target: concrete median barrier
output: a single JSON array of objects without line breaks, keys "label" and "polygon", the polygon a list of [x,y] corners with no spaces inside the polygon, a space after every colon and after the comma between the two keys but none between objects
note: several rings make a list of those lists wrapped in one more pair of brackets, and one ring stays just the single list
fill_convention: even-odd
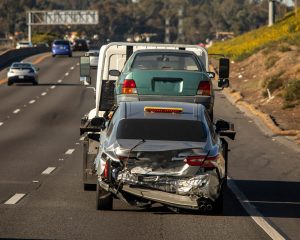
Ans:
[{"label": "concrete median barrier", "polygon": [[15,49],[5,51],[5,52],[0,55],[0,70],[1,70],[10,65],[12,62],[19,61],[23,60],[23,59],[33,55],[50,51],[50,48],[44,47],[35,47],[31,48]]}]

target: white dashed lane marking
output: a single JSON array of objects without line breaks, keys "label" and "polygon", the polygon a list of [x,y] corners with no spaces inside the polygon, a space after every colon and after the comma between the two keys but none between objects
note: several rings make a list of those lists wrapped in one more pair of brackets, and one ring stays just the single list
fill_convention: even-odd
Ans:
[{"label": "white dashed lane marking", "polygon": [[65,153],[65,154],[70,155],[76,150],[74,149],[68,149]]},{"label": "white dashed lane marking", "polygon": [[12,112],[15,114],[16,114],[20,112],[20,109],[17,109]]},{"label": "white dashed lane marking", "polygon": [[5,123],[2,122],[0,122],[0,126],[1,126]]},{"label": "white dashed lane marking", "polygon": [[43,175],[47,175],[54,171],[56,168],[57,167],[49,167],[42,172]]},{"label": "white dashed lane marking", "polygon": [[66,71],[65,76],[68,76],[69,74],[69,72],[67,72]]},{"label": "white dashed lane marking", "polygon": [[50,89],[53,89],[57,86],[54,85],[50,87],[52,88]]},{"label": "white dashed lane marking", "polygon": [[81,64],[78,63],[75,65],[79,66]]},{"label": "white dashed lane marking", "polygon": [[78,140],[83,141],[84,139],[84,137],[82,137]]},{"label": "white dashed lane marking", "polygon": [[70,67],[71,70],[75,70],[74,69],[73,65],[72,67]]},{"label": "white dashed lane marking", "polygon": [[42,95],[40,96],[44,96],[48,93],[44,92],[40,94]]},{"label": "white dashed lane marking", "polygon": [[60,83],[62,82],[62,81],[61,79],[56,82]]},{"label": "white dashed lane marking", "polygon": [[35,101],[37,100],[32,100],[27,103],[31,104],[35,103]]},{"label": "white dashed lane marking", "polygon": [[15,204],[21,200],[26,194],[22,193],[17,193],[14,195],[3,204],[8,204],[12,205],[10,204]]}]

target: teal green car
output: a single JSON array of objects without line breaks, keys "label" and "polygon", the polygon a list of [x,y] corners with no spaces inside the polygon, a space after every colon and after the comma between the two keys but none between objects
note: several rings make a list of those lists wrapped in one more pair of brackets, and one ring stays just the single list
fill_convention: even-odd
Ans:
[{"label": "teal green car", "polygon": [[126,63],[122,71],[110,70],[110,75],[115,76],[119,76],[116,82],[115,93],[116,104],[129,101],[169,101],[184,102],[199,103],[205,106],[212,117],[213,112],[214,96],[212,86],[211,77],[214,77],[214,73],[206,72],[205,67],[198,56],[193,52],[182,50],[153,49],[151,50],[139,50],[133,53]]}]

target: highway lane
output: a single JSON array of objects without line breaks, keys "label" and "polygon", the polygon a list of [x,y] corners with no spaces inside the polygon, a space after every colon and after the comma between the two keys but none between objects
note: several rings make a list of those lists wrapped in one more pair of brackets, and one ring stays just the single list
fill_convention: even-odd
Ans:
[{"label": "highway lane", "polygon": [[[266,233],[249,217],[231,192],[227,191],[225,195],[225,210],[223,216],[198,215],[190,214],[175,214],[159,205],[150,210],[142,210],[127,206],[119,200],[115,201],[114,212],[100,212],[95,210],[95,192],[84,192],[81,179],[82,151],[78,133],[80,117],[94,105],[92,92],[77,85],[78,81],[78,67],[64,79],[65,86],[58,86],[42,97],[34,105],[10,119],[0,129],[0,150],[1,154],[0,173],[0,238],[68,239],[96,239],[103,238],[118,239],[122,238],[127,239],[203,239],[269,239]],[[236,142],[230,141],[230,152],[229,175],[233,177],[240,188],[251,201],[256,199],[267,200],[278,195],[276,191],[277,185],[275,181],[297,181],[298,176],[295,153],[266,137],[261,133],[251,120],[227,102],[222,96],[218,96],[216,115],[232,121],[236,124],[238,133]],[[287,235],[293,239],[297,239],[299,232],[295,227],[298,222],[299,216],[295,210],[293,216],[279,210],[267,215]],[[15,193],[26,193],[26,195],[18,204],[9,206],[2,204]],[[288,174],[282,166],[282,159],[288,162],[291,168]],[[40,173],[49,167],[55,167],[54,171],[47,176]],[[55,61],[48,64],[56,65],[57,71],[61,71],[60,62]],[[282,195],[279,200],[289,195],[281,185]],[[286,156],[278,159],[282,151],[287,152]],[[260,183],[267,185],[268,191],[261,188]],[[44,80],[48,82],[52,77],[50,73]],[[260,212],[268,213],[265,208],[259,207]],[[71,154],[64,154],[69,149],[75,149]],[[297,202],[297,197],[290,197],[292,201]],[[269,149],[269,153],[262,153],[265,148]],[[65,58],[64,61],[69,62],[74,60]],[[52,67],[46,64],[46,68]],[[263,162],[259,159],[263,156]]]},{"label": "highway lane", "polygon": [[[38,64],[36,65],[40,68],[39,75],[39,85],[33,86],[30,84],[20,84],[9,86],[5,83],[0,85],[0,102],[5,104],[0,104],[0,122],[4,122],[8,116],[10,117],[14,115],[13,113],[16,109],[20,109],[24,107],[24,105],[30,105],[30,100],[35,100],[40,97],[43,92],[50,90],[52,85],[56,85],[61,84],[57,82],[57,81],[66,77],[65,73],[71,71],[70,67],[75,67],[78,60],[76,57],[69,59],[65,57],[58,57],[56,58],[48,57]],[[37,59],[40,55],[23,60],[26,61],[33,61]],[[0,72],[2,76],[6,73],[6,69]]]},{"label": "highway lane", "polygon": [[[67,65],[68,68],[55,71],[60,72],[58,77],[62,79],[62,84],[55,84],[52,73],[47,74],[46,82],[54,82],[55,89],[49,87],[49,91],[42,89],[34,89],[30,90],[28,86],[17,86],[19,91],[27,91],[30,99],[32,92],[37,93],[39,97],[34,104],[30,104],[12,117],[6,120],[0,129],[1,136],[0,141],[1,162],[0,163],[0,202],[3,202],[6,198],[14,193],[22,190],[26,192],[40,186],[31,182],[39,179],[41,172],[57,159],[58,153],[65,151],[64,147],[70,142],[70,137],[77,136],[78,131],[69,131],[65,128],[74,120],[74,125],[80,124],[80,117],[91,107],[93,96],[92,92],[88,91],[78,83],[78,66],[66,77],[64,73],[69,70],[69,66],[76,65],[78,59],[59,59],[56,64],[51,57],[48,62],[45,62],[45,69],[51,69],[52,65],[63,65]],[[85,101],[84,97],[91,97],[91,101]],[[14,91],[14,88],[5,88],[6,91]],[[59,136],[60,144],[54,144]],[[48,94],[42,95],[43,91]],[[80,108],[85,103],[85,107]],[[6,102],[8,106],[10,102]]]}]

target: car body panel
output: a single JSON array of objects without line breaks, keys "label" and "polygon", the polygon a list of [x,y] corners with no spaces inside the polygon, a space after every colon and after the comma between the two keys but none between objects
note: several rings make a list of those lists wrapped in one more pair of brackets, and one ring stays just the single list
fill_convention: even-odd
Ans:
[{"label": "car body panel", "polygon": [[[210,112],[212,112],[214,101],[214,93],[212,89],[212,84],[203,64],[196,54],[192,52],[180,50],[156,50],[143,50],[137,51],[129,58],[122,71],[120,76],[116,82],[115,95],[116,103],[118,104],[122,101],[135,101],[154,100],[152,101],[160,100],[185,102],[200,103],[206,106]],[[192,70],[186,70],[186,67],[178,70],[174,69],[148,69],[152,67],[146,61],[142,64],[144,69],[133,68],[135,60],[140,54],[149,54],[147,53],[167,54],[185,56],[189,56],[195,60],[199,70],[195,70],[195,66],[189,66]],[[125,79],[133,79],[136,85],[137,94],[126,94],[122,93],[122,89]],[[204,95],[199,95],[198,92],[199,84],[203,81],[210,83],[210,96]],[[165,64],[178,68],[177,62],[166,62]],[[154,67],[157,68],[158,64]]]},{"label": "car body panel", "polygon": [[[101,133],[99,152],[95,160],[96,169],[100,186],[113,193],[119,185],[119,193],[126,192],[132,195],[171,206],[175,206],[183,208],[200,209],[199,202],[203,200],[216,201],[220,195],[223,182],[226,177],[225,168],[225,160],[222,154],[222,144],[209,125],[205,107],[200,104],[173,102],[144,101],[146,102],[122,102],[109,123]],[[189,165],[186,160],[190,156],[204,156],[208,157],[217,156],[210,169],[204,169],[200,166]],[[182,109],[182,113],[167,113],[145,112],[147,106],[155,107],[178,108]],[[111,167],[113,182],[109,182],[103,177],[108,160]],[[130,121],[137,121],[130,126],[122,123],[130,123]],[[134,139],[122,138],[127,135]],[[194,136],[196,140],[189,141]],[[190,123],[196,124],[191,128]],[[151,139],[144,138],[144,135],[149,137]],[[186,135],[182,135],[182,130]]]},{"label": "car body panel", "polygon": [[68,55],[68,56],[72,55],[72,52],[70,42],[66,40],[55,40],[52,45],[52,54],[53,56],[58,55]]},{"label": "car body panel", "polygon": [[11,83],[27,83],[25,82],[37,83],[38,81],[38,72],[36,68],[30,63],[20,63],[16,62],[12,64],[8,70],[7,74],[8,82]]}]

